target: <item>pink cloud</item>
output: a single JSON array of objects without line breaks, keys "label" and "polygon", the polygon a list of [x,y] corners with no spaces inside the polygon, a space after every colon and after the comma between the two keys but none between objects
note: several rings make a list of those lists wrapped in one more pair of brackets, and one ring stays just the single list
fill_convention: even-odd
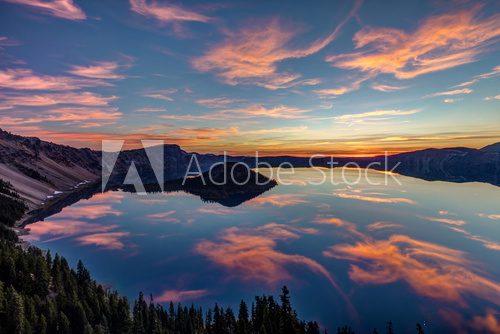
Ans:
[{"label": "pink cloud", "polygon": [[409,79],[427,73],[444,70],[475,61],[480,53],[484,52],[494,39],[500,35],[500,15],[496,14],[480,19],[478,14],[481,6],[475,6],[467,10],[462,10],[430,17],[421,23],[415,31],[409,32],[393,28],[366,27],[356,33],[353,39],[356,49],[360,50],[353,53],[328,56],[326,61],[339,68],[358,71],[375,75],[382,73],[389,73],[400,79]]},{"label": "pink cloud", "polygon": [[398,281],[404,281],[417,293],[426,297],[457,303],[461,306],[466,306],[465,295],[472,295],[491,302],[500,306],[500,283],[481,275],[482,271],[475,269],[463,252],[428,242],[416,240],[404,235],[392,235],[388,240],[373,240],[369,238],[353,244],[340,244],[332,246],[323,252],[324,256],[359,263],[361,265],[351,264],[349,276],[353,281],[362,284],[386,284]]},{"label": "pink cloud", "polygon": [[66,219],[56,220],[46,220],[29,225],[29,234],[23,239],[30,240],[38,240],[42,237],[47,236],[58,239],[65,238],[88,233],[107,232],[118,227],[117,225],[103,225],[95,223],[89,223],[82,221]]},{"label": "pink cloud", "polygon": [[119,69],[122,66],[116,62],[104,61],[99,61],[101,62],[96,62],[91,65],[83,66],[76,65],[72,66],[68,73],[79,76],[87,78],[100,79],[112,79],[116,80],[125,78],[124,76],[116,73]]},{"label": "pink cloud", "polygon": [[299,85],[318,85],[318,79],[300,80],[301,74],[278,71],[278,64],[286,59],[303,58],[316,53],[332,42],[338,35],[342,28],[358,9],[360,2],[358,1],[348,15],[328,36],[319,39],[302,48],[290,48],[289,45],[298,33],[297,29],[286,27],[277,18],[264,22],[254,22],[235,31],[226,31],[226,40],[212,47],[203,55],[193,60],[193,66],[198,70],[204,72],[214,71],[224,83],[231,85],[244,84],[251,84],[271,89],[287,88]]},{"label": "pink cloud", "polygon": [[0,70],[0,87],[17,90],[39,90],[60,91],[81,89],[85,87],[108,86],[111,84],[101,80],[76,78],[68,76],[59,76],[41,75],[33,73],[33,71],[29,69],[6,69],[4,70]]},{"label": "pink cloud", "polygon": [[80,244],[85,245],[94,245],[103,248],[113,250],[119,250],[124,249],[125,245],[121,239],[124,237],[130,236],[130,232],[106,232],[104,233],[99,233],[84,235],[77,238],[76,239]]},{"label": "pink cloud", "polygon": [[35,95],[27,94],[0,94],[0,109],[9,109],[18,106],[49,106],[61,104],[66,104],[90,106],[107,106],[112,101],[113,101],[119,98],[116,96],[103,96],[99,94],[90,92],[80,92],[76,93],[72,92],[64,92],[66,93],[44,94],[39,94]]},{"label": "pink cloud", "polygon": [[155,297],[154,299],[156,302],[163,303],[171,302],[175,303],[184,302],[184,301],[198,299],[205,296],[209,294],[209,291],[204,289],[197,290],[166,290],[160,295]]},{"label": "pink cloud", "polygon": [[136,13],[144,16],[153,18],[163,23],[189,22],[187,21],[207,23],[210,19],[210,18],[194,11],[186,9],[182,7],[166,3],[159,3],[155,0],[150,1],[149,3],[145,0],[130,0],[131,10]]},{"label": "pink cloud", "polygon": [[5,0],[5,1],[17,4],[29,6],[40,10],[45,13],[53,16],[62,18],[70,20],[85,20],[86,16],[82,9],[75,4],[72,0]]}]

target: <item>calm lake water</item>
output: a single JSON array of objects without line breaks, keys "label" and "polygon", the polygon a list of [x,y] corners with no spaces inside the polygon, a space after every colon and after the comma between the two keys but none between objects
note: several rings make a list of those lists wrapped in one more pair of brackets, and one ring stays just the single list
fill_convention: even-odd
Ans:
[{"label": "calm lake water", "polygon": [[[121,192],[109,192],[78,202],[44,221],[30,225],[31,232],[25,239],[42,248],[63,254],[73,265],[81,258],[97,280],[110,286],[133,299],[140,291],[153,295],[156,302],[179,301],[209,306],[216,302],[237,308],[241,297],[250,302],[256,294],[277,294],[284,283],[290,288],[294,305],[303,319],[316,320],[332,332],[340,325],[349,324],[358,332],[378,328],[381,332],[390,318],[398,332],[413,332],[418,321],[430,332],[453,331],[455,327],[478,329],[500,310],[500,188],[488,184],[432,182],[399,176],[400,185],[389,177],[387,185],[371,185],[363,179],[356,185],[325,183],[321,185],[307,184],[320,178],[318,170],[296,169],[294,174],[281,179],[290,185],[281,184],[260,196],[233,208],[227,208],[215,203],[204,203],[198,197],[181,192],[142,196]],[[371,170],[368,174],[372,182],[384,182],[386,175]],[[349,183],[357,179],[357,169],[346,172]],[[334,180],[340,182],[338,169]]]}]

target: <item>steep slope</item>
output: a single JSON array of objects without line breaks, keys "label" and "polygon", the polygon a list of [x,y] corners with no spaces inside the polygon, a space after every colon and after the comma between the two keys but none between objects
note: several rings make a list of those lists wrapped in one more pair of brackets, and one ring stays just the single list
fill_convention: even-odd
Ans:
[{"label": "steep slope", "polygon": [[97,180],[100,176],[100,153],[89,149],[78,149],[43,141],[37,138],[17,136],[0,129],[0,178],[9,181],[13,187],[26,202],[30,209],[38,206],[59,192],[69,190],[83,182]]}]

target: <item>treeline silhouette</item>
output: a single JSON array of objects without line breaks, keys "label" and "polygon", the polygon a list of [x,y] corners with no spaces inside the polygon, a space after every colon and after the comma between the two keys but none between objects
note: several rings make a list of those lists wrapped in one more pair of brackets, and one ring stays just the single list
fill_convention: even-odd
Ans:
[{"label": "treeline silhouette", "polygon": [[[71,334],[113,333],[128,334],[272,334],[318,334],[322,331],[315,321],[301,321],[292,306],[288,289],[284,286],[277,302],[272,296],[257,296],[249,307],[242,299],[236,315],[230,307],[225,308],[216,304],[205,311],[200,307],[169,303],[168,307],[155,303],[152,296],[146,299],[141,292],[131,309],[127,298],[105,288],[92,279],[90,274],[80,260],[75,270],[71,268],[66,260],[57,254],[53,258],[50,252],[43,253],[39,248],[20,245],[16,234],[10,227],[24,214],[26,207],[8,183],[1,181],[0,186],[0,226],[2,232],[0,236],[0,333],[25,334],[33,333],[42,334],[52,333]],[[350,334],[354,333],[349,326],[336,329],[338,334]],[[394,333],[390,321],[385,332],[389,334]],[[417,333],[423,333],[422,327],[417,324]]]}]

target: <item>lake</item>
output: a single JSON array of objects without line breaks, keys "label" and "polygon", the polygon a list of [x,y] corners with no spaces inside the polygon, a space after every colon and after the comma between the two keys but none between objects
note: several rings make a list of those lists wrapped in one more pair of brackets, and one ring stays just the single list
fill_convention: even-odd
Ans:
[{"label": "lake", "polygon": [[[356,332],[377,329],[381,332],[390,318],[397,332],[413,332],[418,321],[430,332],[452,331],[467,324],[473,327],[487,322],[500,307],[500,188],[488,184],[432,182],[397,175],[400,184],[382,172],[368,171],[371,183],[364,178],[354,186],[360,170],[348,170],[342,183],[339,170],[334,170],[336,185],[329,182],[314,186],[310,181],[319,181],[321,175],[314,169],[296,169],[294,174],[283,177],[280,185],[234,208],[203,202],[199,197],[182,192],[142,195],[117,191],[97,194],[87,200],[83,200],[42,221],[28,226],[30,234],[22,237],[40,248],[63,254],[73,266],[80,258],[99,282],[107,284],[133,300],[141,290],[147,295],[152,294],[156,302],[165,303],[171,300],[206,306],[215,303],[232,306],[236,311],[241,298],[251,301],[256,294],[277,294],[284,283],[291,291],[293,303],[302,319],[316,320],[333,333],[339,325],[350,324]],[[276,171],[260,169],[264,175]]]}]

